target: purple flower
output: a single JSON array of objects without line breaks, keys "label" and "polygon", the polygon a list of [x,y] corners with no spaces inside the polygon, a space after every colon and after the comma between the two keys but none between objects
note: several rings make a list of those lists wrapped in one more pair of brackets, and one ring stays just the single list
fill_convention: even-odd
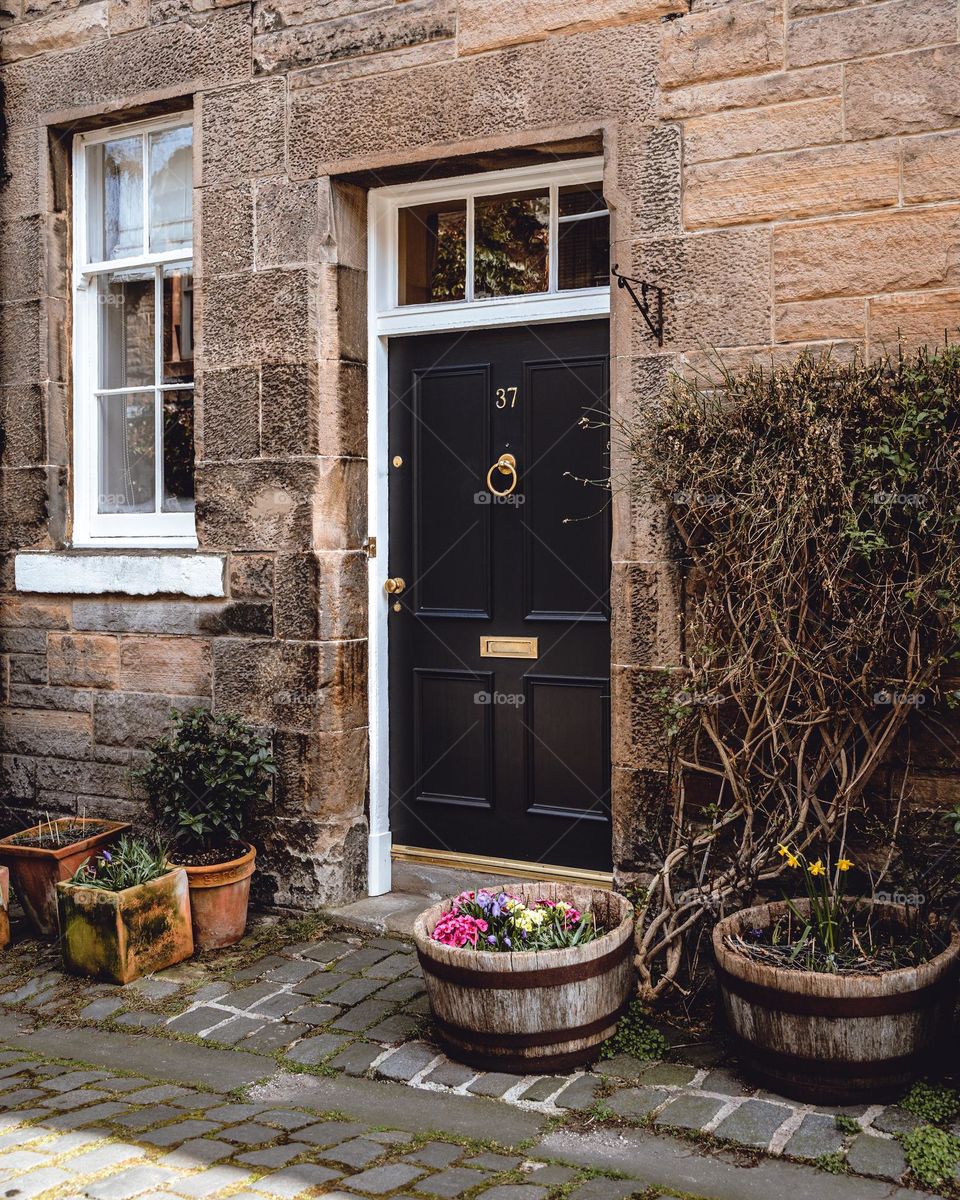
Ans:
[{"label": "purple flower", "polygon": [[492,945],[496,945],[496,939],[495,935],[489,935],[486,940],[488,944]]},{"label": "purple flower", "polygon": [[102,857],[104,861],[108,863],[112,861],[112,856],[108,850],[104,849],[102,852]]},{"label": "purple flower", "polygon": [[504,936],[504,944],[508,949],[512,947],[512,943],[509,937]]}]

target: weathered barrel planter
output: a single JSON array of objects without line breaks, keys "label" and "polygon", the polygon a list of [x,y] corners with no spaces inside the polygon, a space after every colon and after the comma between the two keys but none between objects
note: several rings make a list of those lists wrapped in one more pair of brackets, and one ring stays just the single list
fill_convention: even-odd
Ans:
[{"label": "weathered barrel planter", "polygon": [[558,951],[506,953],[451,947],[432,941],[430,936],[442,914],[453,907],[449,898],[418,916],[413,930],[437,1033],[450,1056],[471,1066],[523,1073],[561,1070],[595,1059],[603,1042],[612,1035],[632,993],[634,975],[632,962],[634,910],[627,900],[615,893],[584,887],[534,883],[502,886],[529,903],[539,898],[568,901],[582,911],[591,910],[604,934],[586,945]]},{"label": "weathered barrel planter", "polygon": [[[749,959],[726,946],[724,938],[754,929],[767,929],[789,911],[783,902],[745,909],[719,922],[713,930],[713,945],[723,1007],[739,1048],[744,1069],[770,1088],[791,1097],[823,1103],[856,1103],[897,1097],[926,1068],[933,1054],[948,1044],[960,970],[960,932],[953,930],[947,948],[924,964],[873,974],[833,974],[778,968]],[[878,905],[886,924],[907,928],[910,913],[902,905]],[[808,900],[794,901],[801,914],[809,910]]]}]

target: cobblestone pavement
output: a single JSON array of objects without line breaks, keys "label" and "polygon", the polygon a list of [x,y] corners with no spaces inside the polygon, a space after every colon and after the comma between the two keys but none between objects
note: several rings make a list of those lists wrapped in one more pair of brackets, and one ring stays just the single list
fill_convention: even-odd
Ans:
[{"label": "cobblestone pavement", "polygon": [[[788,1186],[836,1200],[907,1200],[922,1194],[900,1184],[906,1165],[897,1135],[918,1123],[899,1107],[842,1109],[857,1125],[837,1129],[836,1110],[803,1105],[748,1088],[724,1062],[722,1045],[676,1046],[664,1062],[649,1063],[622,1056],[574,1074],[542,1077],[479,1073],[449,1061],[432,1042],[422,978],[413,948],[402,940],[318,928],[312,937],[288,944],[266,930],[238,951],[213,955],[123,988],[80,982],[59,973],[55,947],[21,942],[0,959],[0,1106],[0,1185],[8,1198],[87,1196],[95,1200],[172,1195],[186,1197],[331,1195],[452,1197],[482,1195],[491,1200],[620,1200],[626,1196],[694,1195],[726,1200],[768,1200]],[[813,1160],[840,1154],[852,1173],[839,1177],[784,1160]]]}]

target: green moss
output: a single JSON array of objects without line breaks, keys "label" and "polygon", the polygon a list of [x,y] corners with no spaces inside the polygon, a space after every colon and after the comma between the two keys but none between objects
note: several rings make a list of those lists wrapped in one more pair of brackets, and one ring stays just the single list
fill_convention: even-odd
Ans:
[{"label": "green moss", "polygon": [[909,1133],[901,1136],[901,1140],[909,1168],[918,1181],[930,1188],[935,1188],[953,1178],[955,1170],[960,1160],[960,1140],[943,1130],[929,1124],[921,1126]]},{"label": "green moss", "polygon": [[654,1060],[662,1057],[666,1049],[666,1042],[663,1034],[649,1022],[647,1012],[640,1001],[633,1001],[619,1024],[616,1034],[604,1044],[600,1055],[601,1059],[608,1059],[621,1054],[628,1055],[641,1061]]},{"label": "green moss", "polygon": [[839,1132],[849,1135],[855,1135],[861,1132],[861,1125],[852,1117],[840,1114],[835,1116],[835,1127]]},{"label": "green moss", "polygon": [[822,1170],[832,1174],[846,1174],[849,1168],[843,1153],[839,1151],[826,1153],[819,1156],[814,1160],[817,1167]]}]

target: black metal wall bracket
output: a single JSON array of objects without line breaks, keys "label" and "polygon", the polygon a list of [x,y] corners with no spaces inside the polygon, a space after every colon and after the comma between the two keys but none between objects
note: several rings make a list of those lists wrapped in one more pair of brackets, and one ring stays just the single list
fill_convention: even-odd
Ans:
[{"label": "black metal wall bracket", "polygon": [[[664,298],[664,289],[651,283],[626,276],[619,272],[618,265],[614,264],[612,274],[617,280],[618,287],[627,290],[651,332],[657,340],[658,346],[663,347],[664,320],[663,316]],[[641,291],[639,297],[633,285],[637,285]],[[651,311],[651,297],[653,301],[653,311]]]}]

